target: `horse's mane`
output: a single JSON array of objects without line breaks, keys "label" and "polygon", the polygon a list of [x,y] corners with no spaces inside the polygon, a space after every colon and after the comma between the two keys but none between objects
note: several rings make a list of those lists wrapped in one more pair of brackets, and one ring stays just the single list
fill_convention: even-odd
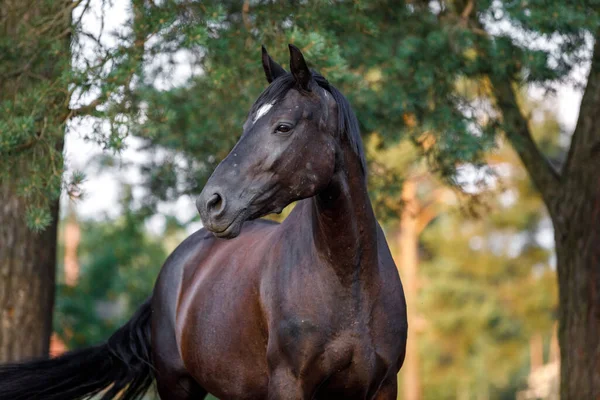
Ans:
[{"label": "horse's mane", "polygon": [[[312,69],[312,76],[318,85],[332,95],[338,106],[338,132],[341,138],[348,140],[351,147],[359,158],[364,175],[366,176],[366,159],[363,147],[358,121],[352,108],[345,96],[336,88],[332,85],[320,74]],[[274,80],[257,99],[250,112],[252,115],[261,107],[266,104],[281,100],[290,89],[295,86],[295,79],[290,72]]]}]

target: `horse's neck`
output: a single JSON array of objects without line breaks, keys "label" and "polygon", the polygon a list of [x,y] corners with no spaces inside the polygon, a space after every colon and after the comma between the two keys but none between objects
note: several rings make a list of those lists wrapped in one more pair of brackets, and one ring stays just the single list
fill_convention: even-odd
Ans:
[{"label": "horse's neck", "polygon": [[376,272],[378,260],[377,255],[377,224],[368,195],[366,184],[360,162],[353,152],[346,151],[344,164],[342,168],[337,169],[328,187],[312,199],[311,208],[311,225],[316,251],[333,267],[343,282],[354,283],[359,279],[363,281]]}]

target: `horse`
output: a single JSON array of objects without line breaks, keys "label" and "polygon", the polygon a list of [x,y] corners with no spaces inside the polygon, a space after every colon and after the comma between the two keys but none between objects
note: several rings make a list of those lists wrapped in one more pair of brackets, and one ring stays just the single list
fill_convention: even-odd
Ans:
[{"label": "horse", "polygon": [[[368,194],[366,162],[357,119],[346,98],[320,74],[309,69],[301,50],[290,44],[290,73],[274,61],[262,47],[262,64],[269,85],[251,108],[238,143],[213,172],[195,203],[205,226],[182,242],[164,263],[150,298],[140,307],[131,320],[100,345],[67,353],[57,358],[0,366],[0,399],[78,400],[99,394],[105,399],[139,400],[155,381],[160,399],[176,400],[202,399],[209,393],[221,399],[253,400],[348,399],[393,400],[397,395],[397,375],[404,361],[408,327],[403,287],[383,232],[375,216]],[[297,201],[290,215],[280,224],[258,218],[276,212]]]}]

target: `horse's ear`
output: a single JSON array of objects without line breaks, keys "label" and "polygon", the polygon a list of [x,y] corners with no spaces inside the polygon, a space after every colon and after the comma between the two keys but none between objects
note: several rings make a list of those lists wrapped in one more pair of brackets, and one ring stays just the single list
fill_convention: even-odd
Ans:
[{"label": "horse's ear", "polygon": [[298,86],[303,90],[310,91],[310,86],[312,78],[312,74],[311,73],[299,48],[298,48],[292,44],[289,44],[290,58],[290,66],[291,72],[295,79]]},{"label": "horse's ear", "polygon": [[264,70],[268,83],[272,82],[279,77],[286,74],[285,69],[271,58],[267,52],[266,48],[262,45],[262,62]]}]

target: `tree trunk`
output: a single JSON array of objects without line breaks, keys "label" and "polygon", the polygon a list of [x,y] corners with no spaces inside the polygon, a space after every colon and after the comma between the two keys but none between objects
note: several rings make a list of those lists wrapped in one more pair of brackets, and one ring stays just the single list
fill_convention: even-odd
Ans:
[{"label": "tree trunk", "polygon": [[559,291],[559,334],[561,373],[561,400],[600,399],[600,126],[597,121],[600,108],[600,30],[595,33],[595,43],[586,87],[582,98],[579,115],[566,161],[560,174],[548,162],[536,146],[528,126],[528,120],[519,109],[513,87],[499,76],[490,75],[498,105],[503,115],[507,135],[543,198],[551,216],[554,227]]},{"label": "tree trunk", "polygon": [[410,180],[406,180],[403,185],[402,199],[404,203],[400,220],[400,230],[398,238],[398,248],[399,258],[397,264],[400,269],[407,303],[407,311],[410,332],[406,347],[406,355],[402,370],[404,398],[406,400],[421,400],[421,392],[420,365],[418,342],[418,318],[416,306],[418,289],[418,243],[419,233],[417,229],[416,184]]},{"label": "tree trunk", "polygon": [[552,335],[550,341],[549,358],[548,362],[551,363],[556,362],[560,362],[560,349],[558,339],[558,324],[559,323],[555,322],[552,329]]},{"label": "tree trunk", "polygon": [[561,398],[565,400],[592,399],[600,399],[600,174],[597,173],[599,164],[590,162],[585,171],[573,171],[564,191],[563,205],[557,209],[557,214],[553,216],[555,231],[559,288],[559,334],[561,369]]},{"label": "tree trunk", "polygon": [[0,257],[0,362],[16,361],[34,357],[44,356],[48,354],[50,337],[52,329],[52,314],[54,298],[58,209],[58,200],[52,207],[53,223],[41,233],[35,233],[28,228],[24,222],[25,205],[23,199],[16,196],[7,183],[3,183],[0,188]]},{"label": "tree trunk", "polygon": [[75,211],[71,208],[69,208],[69,215],[68,215],[64,230],[64,276],[65,284],[72,287],[76,285],[79,279],[80,270],[77,253],[81,235],[80,228]]},{"label": "tree trunk", "polygon": [[542,336],[539,332],[535,332],[530,338],[530,374],[532,374],[544,365],[544,355],[543,340]]}]

